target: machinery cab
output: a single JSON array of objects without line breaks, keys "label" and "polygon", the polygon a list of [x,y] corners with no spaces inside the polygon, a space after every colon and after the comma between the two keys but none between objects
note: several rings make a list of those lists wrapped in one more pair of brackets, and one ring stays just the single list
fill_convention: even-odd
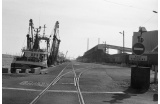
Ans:
[{"label": "machinery cab", "polygon": [[36,52],[32,51],[34,52],[30,51],[24,51],[23,56],[23,57],[27,59],[27,61],[41,62],[46,61],[47,61],[47,57],[48,53],[46,52],[38,52],[34,51]]}]

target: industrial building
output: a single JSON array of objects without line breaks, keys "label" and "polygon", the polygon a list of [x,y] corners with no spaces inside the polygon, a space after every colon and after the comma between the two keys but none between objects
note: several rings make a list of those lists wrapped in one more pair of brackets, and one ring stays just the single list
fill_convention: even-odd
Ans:
[{"label": "industrial building", "polygon": [[[145,50],[143,54],[145,56],[147,56],[147,63],[144,63],[150,65],[148,66],[154,65],[158,65],[158,30],[153,30],[155,31],[149,31],[142,33],[143,43],[142,41],[143,46],[144,44]],[[136,43],[138,42],[138,38],[137,37],[141,35],[140,32],[134,32],[132,38],[132,46]]]},{"label": "industrial building", "polygon": [[[154,53],[158,52],[158,30],[153,30],[155,31],[149,31],[145,32],[142,34],[143,40],[144,40],[142,44],[145,46],[145,52],[144,53],[148,54],[149,53],[153,53],[154,51]],[[136,43],[138,42],[137,36],[141,35],[140,34],[140,32],[134,32],[132,38],[132,46]]]},{"label": "industrial building", "polygon": [[[97,62],[114,63],[119,63],[119,64],[123,63],[130,64],[129,55],[127,52],[131,52],[133,55],[132,50],[132,48],[124,47],[124,53],[122,53],[123,49],[123,47],[119,46],[112,45],[106,44],[98,44],[89,50],[85,52],[83,56],[78,58],[77,59],[77,60],[85,62]],[[156,30],[154,31],[149,31],[145,32],[142,34],[143,40],[144,40],[142,44],[145,46],[145,50],[144,55],[146,55],[148,58],[147,64],[150,65],[154,64],[158,64],[158,31]],[[136,43],[138,42],[137,36],[141,35],[140,34],[140,32],[134,32],[132,38],[132,46]],[[108,54],[109,49],[114,49],[118,50],[118,53],[113,55]]]}]

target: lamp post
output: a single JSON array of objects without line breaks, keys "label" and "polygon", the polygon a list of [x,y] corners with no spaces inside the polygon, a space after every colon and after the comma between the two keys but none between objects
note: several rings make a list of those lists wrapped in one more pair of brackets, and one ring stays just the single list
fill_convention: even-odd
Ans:
[{"label": "lamp post", "polygon": [[123,66],[125,62],[124,57],[124,31],[122,32],[118,32],[121,34],[123,34],[123,49],[122,60],[122,64]]},{"label": "lamp post", "polygon": [[123,54],[124,52],[124,31],[122,32],[120,32],[118,33],[123,34]]},{"label": "lamp post", "polygon": [[136,37],[138,38],[138,42],[141,43],[144,41],[143,36],[142,38],[142,33],[147,32],[147,31],[145,27],[139,27],[140,36]]},{"label": "lamp post", "polygon": [[157,11],[153,11],[155,13],[159,13]]},{"label": "lamp post", "polygon": [[106,42],[107,41],[103,42],[105,45],[105,50],[104,50],[106,54]]},{"label": "lamp post", "polygon": [[[153,65],[155,71],[154,78],[154,83],[157,83],[157,76],[158,70],[158,66]],[[157,11],[153,11],[155,13],[159,13]]]}]

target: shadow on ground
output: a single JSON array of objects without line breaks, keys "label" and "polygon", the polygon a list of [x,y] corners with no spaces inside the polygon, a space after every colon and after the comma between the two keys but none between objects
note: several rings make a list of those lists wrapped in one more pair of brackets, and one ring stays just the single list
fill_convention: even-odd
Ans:
[{"label": "shadow on ground", "polygon": [[[132,89],[130,86],[127,90],[123,91],[125,93],[123,94],[114,94],[112,97],[113,99],[109,101],[102,101],[105,102],[109,102],[110,104],[119,103],[124,103],[122,101],[125,99],[131,98],[133,96],[137,96],[137,94],[142,94],[146,92],[148,90],[138,90]],[[156,95],[155,96],[156,98]]]},{"label": "shadow on ground", "polygon": [[154,94],[153,97],[153,101],[158,101],[158,94]]}]

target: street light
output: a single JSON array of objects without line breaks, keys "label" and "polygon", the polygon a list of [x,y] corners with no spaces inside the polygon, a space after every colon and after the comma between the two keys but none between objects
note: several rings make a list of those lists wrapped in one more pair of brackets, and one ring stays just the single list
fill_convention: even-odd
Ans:
[{"label": "street light", "polygon": [[106,54],[106,41],[102,43],[105,43],[105,50],[104,50]]},{"label": "street light", "polygon": [[144,27],[139,27],[140,36],[136,37],[138,38],[138,42],[141,43],[145,40],[142,38],[142,33],[147,32],[146,28]]},{"label": "street light", "polygon": [[[154,68],[155,69],[154,80],[155,84],[157,82],[157,78],[158,68],[155,68],[155,65]],[[157,11],[153,11],[155,13],[159,13]]]},{"label": "street light", "polygon": [[153,11],[155,13],[159,13],[157,11]]},{"label": "street light", "polygon": [[121,32],[118,33],[123,34],[123,54],[124,52],[124,30],[123,33]]}]

